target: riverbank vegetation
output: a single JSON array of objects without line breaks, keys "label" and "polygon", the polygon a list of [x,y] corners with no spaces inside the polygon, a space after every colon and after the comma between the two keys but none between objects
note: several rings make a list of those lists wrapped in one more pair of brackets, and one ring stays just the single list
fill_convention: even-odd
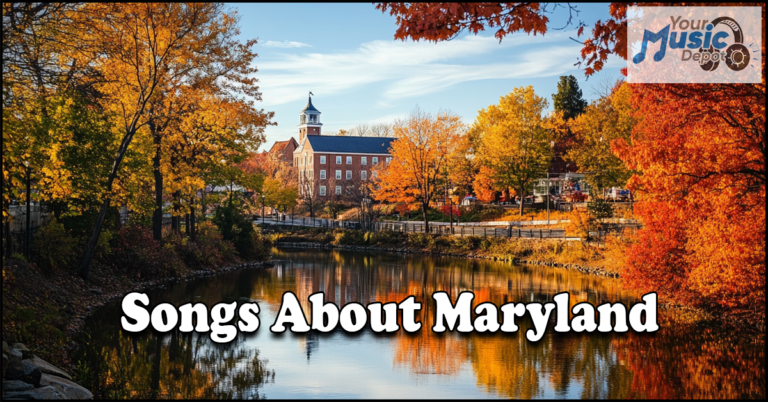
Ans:
[{"label": "riverbank vegetation", "polygon": [[281,243],[315,243],[324,245],[372,247],[373,249],[398,250],[467,256],[480,256],[506,260],[522,259],[532,261],[562,264],[573,264],[590,267],[609,274],[621,274],[624,248],[629,244],[632,238],[618,234],[608,235],[601,243],[591,242],[553,240],[541,240],[494,237],[470,236],[462,237],[420,233],[405,233],[389,231],[371,232],[349,229],[302,228],[294,230],[281,231],[268,235],[277,246]]}]

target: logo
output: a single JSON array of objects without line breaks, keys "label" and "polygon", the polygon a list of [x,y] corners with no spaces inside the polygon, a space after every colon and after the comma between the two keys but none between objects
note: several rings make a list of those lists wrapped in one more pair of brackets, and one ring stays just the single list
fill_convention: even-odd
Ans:
[{"label": "logo", "polygon": [[754,62],[761,57],[760,8],[756,7],[633,7],[628,12],[628,53],[631,57],[628,64],[628,81],[639,83],[663,83],[760,82],[761,74],[760,63]]}]

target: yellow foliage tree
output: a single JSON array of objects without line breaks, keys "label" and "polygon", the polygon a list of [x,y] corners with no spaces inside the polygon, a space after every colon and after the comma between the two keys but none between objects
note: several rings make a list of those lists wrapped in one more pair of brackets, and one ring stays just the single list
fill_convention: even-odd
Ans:
[{"label": "yellow foliage tree", "polygon": [[628,85],[622,85],[615,88],[611,95],[596,100],[586,107],[586,112],[569,121],[569,126],[576,139],[576,145],[567,152],[567,159],[575,163],[582,172],[590,172],[585,179],[595,191],[608,187],[624,187],[632,172],[621,159],[611,151],[611,142],[617,139],[630,140],[631,133],[635,119],[632,115],[633,111],[630,105],[631,93]]},{"label": "yellow foliage tree", "polygon": [[[228,92],[236,92],[259,96],[254,78],[240,79],[256,71],[249,63],[238,60],[253,54],[248,50],[255,42],[240,43],[234,38],[238,35],[237,18],[224,12],[224,6],[219,3],[166,4],[162,3],[88,3],[72,16],[81,31],[79,42],[72,49],[76,63],[90,66],[99,78],[93,86],[102,95],[99,99],[104,108],[117,116],[116,124],[121,130],[121,140],[105,183],[105,190],[109,194],[124,158],[135,137],[150,120],[147,108],[160,89],[171,90],[194,78],[209,75],[218,78],[206,82],[219,85]],[[87,277],[95,245],[97,241],[111,200],[108,196],[103,203],[78,271],[82,277]]]},{"label": "yellow foliage tree", "polygon": [[[552,150],[556,136],[563,124],[561,116],[557,114],[545,118],[544,111],[548,105],[546,99],[536,95],[532,86],[515,88],[509,95],[501,97],[500,103],[481,110],[471,130],[477,136],[479,144],[477,152],[479,163],[487,168],[486,175],[497,186],[496,190],[517,189],[521,199],[534,183],[548,168],[551,160]],[[520,207],[520,214],[524,213],[522,201]]]},{"label": "yellow foliage tree", "polygon": [[381,172],[374,175],[374,185],[373,196],[378,200],[391,202],[420,203],[426,230],[429,231],[429,221],[427,213],[432,199],[443,191],[441,183],[446,179],[448,159],[464,134],[464,127],[459,116],[446,112],[442,112],[434,116],[416,109],[406,119],[395,121],[393,129],[394,135],[397,139],[391,143],[392,162],[381,168]]}]

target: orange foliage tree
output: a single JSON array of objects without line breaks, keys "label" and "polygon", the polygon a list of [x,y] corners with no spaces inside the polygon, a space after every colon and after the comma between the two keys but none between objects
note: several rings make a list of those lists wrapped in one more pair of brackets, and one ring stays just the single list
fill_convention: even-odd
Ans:
[{"label": "orange foliage tree", "polygon": [[[614,139],[611,148],[636,173],[627,186],[638,191],[643,200],[636,210],[645,225],[637,234],[636,242],[628,250],[625,278],[629,285],[646,290],[655,290],[689,304],[725,311],[763,325],[765,312],[765,83],[755,84],[669,85],[631,85],[633,103],[638,121],[629,139]],[[495,35],[500,39],[511,32],[547,33],[546,20],[538,6],[515,3],[431,4],[381,3],[376,8],[397,16],[398,29],[394,38],[437,41],[451,39],[466,27],[475,34],[487,27],[501,26]],[[611,54],[627,60],[627,31],[626,8],[637,3],[612,3],[609,7],[610,18],[597,22],[582,48],[581,58],[587,77],[601,70]],[[765,29],[763,25],[761,68],[765,77]],[[762,7],[762,20],[765,21],[765,5],[741,3]],[[514,17],[527,12],[529,18],[518,20]],[[578,36],[584,33],[584,25],[578,27]],[[507,23],[512,29],[506,29],[501,23]],[[706,5],[691,2],[689,6]]]},{"label": "orange foliage tree", "polygon": [[382,168],[381,173],[373,176],[374,185],[373,196],[379,201],[414,203],[418,202],[421,207],[425,226],[425,230],[429,231],[428,209],[433,198],[443,192],[442,183],[446,178],[446,166],[450,157],[463,134],[464,127],[459,116],[443,112],[434,116],[415,109],[407,119],[396,121],[393,128],[396,140],[391,143],[392,162]]},{"label": "orange foliage tree", "polygon": [[765,312],[765,85],[717,85],[652,85],[634,86],[634,100],[640,122],[635,128],[630,142],[618,139],[612,146],[629,167],[643,173],[630,178],[629,187],[642,192],[643,200],[637,211],[645,226],[638,234],[638,242],[629,249],[626,279],[631,285],[646,290],[655,290],[701,307],[722,309],[761,321]]}]

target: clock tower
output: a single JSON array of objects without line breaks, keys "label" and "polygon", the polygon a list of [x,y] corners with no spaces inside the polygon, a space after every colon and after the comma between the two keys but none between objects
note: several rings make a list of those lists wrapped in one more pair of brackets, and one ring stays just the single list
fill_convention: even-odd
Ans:
[{"label": "clock tower", "polygon": [[300,145],[307,135],[321,135],[320,111],[313,106],[311,100],[311,91],[310,94],[307,106],[300,112],[299,136],[300,138],[299,143]]}]

